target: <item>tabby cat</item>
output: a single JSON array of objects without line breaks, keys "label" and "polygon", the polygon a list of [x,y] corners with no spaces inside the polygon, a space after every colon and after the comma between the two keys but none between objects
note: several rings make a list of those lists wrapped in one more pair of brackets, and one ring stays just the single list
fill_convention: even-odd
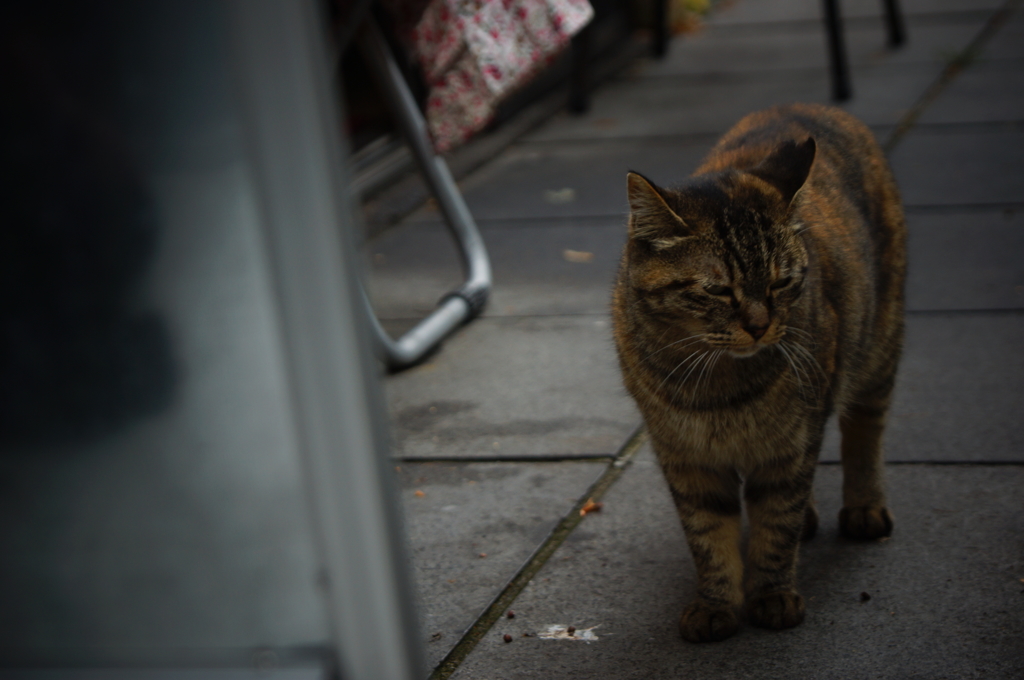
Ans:
[{"label": "tabby cat", "polygon": [[[902,344],[906,233],[899,195],[888,166],[870,131],[852,116],[826,106],[793,104],[748,115],[729,131],[690,178],[677,189],[661,189],[637,173],[628,173],[629,233],[613,296],[614,334],[625,385],[638,403],[678,511],[697,570],[697,594],[680,619],[681,636],[693,642],[721,640],[737,632],[741,604],[751,624],[776,630],[800,624],[806,607],[794,584],[799,540],[813,536],[819,520],[812,496],[812,481],[827,419],[836,410],[842,434],[843,504],[839,519],[843,535],[867,540],[891,535],[894,520],[886,505],[880,442]],[[741,553],[741,487],[750,525],[745,575]]]}]

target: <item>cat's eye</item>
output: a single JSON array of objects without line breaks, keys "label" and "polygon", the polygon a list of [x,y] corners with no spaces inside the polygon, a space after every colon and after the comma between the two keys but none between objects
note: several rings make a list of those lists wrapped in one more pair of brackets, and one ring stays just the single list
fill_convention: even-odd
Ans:
[{"label": "cat's eye", "polygon": [[730,287],[719,285],[712,285],[708,286],[705,286],[705,290],[708,294],[716,296],[722,296],[731,295],[732,291]]},{"label": "cat's eye", "polygon": [[792,277],[785,277],[772,283],[769,287],[772,290],[778,290],[784,288],[789,285],[792,281]]}]

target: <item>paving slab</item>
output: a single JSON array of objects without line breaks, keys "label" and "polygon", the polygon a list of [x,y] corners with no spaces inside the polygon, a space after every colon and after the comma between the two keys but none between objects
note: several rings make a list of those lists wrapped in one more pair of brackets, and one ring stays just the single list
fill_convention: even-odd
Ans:
[{"label": "paving slab", "polygon": [[[490,256],[494,279],[492,294],[484,315],[497,316],[536,314],[602,314],[608,311],[611,285],[626,235],[625,217],[606,217],[505,221],[492,221],[481,225],[481,232]],[[457,253],[446,228],[436,223],[407,223],[388,231],[369,248],[368,288],[379,318],[421,317],[433,309],[440,297],[462,281]]]},{"label": "paving slab", "polygon": [[889,158],[906,205],[947,205],[1020,203],[1024,197],[1024,130],[997,127],[981,130],[973,128],[965,132],[937,130],[926,127],[914,129],[903,139]]},{"label": "paving slab", "polygon": [[[588,113],[581,117],[562,114],[525,139],[535,142],[568,140],[701,134],[720,135],[748,113],[775,105],[796,102],[831,103],[829,76],[824,68],[805,68],[764,73],[716,73],[616,80],[594,93]],[[869,125],[892,125],[898,122],[925,89],[941,72],[942,66],[938,62],[864,67],[853,71],[854,98],[842,106]]]},{"label": "paving slab", "polygon": [[[630,74],[645,77],[733,73],[743,73],[816,68],[824,70],[829,66],[824,29],[818,24],[802,24],[751,33],[713,25],[695,35],[684,35],[674,41],[667,56],[663,60],[646,59]],[[912,38],[900,49],[887,49],[886,34],[880,25],[857,25],[847,27],[845,34],[849,63],[854,67],[881,65],[901,65],[915,63],[942,64],[952,55],[960,52],[979,31],[984,21],[982,15],[970,21],[957,20],[946,23],[908,23],[908,33]]]},{"label": "paving slab", "polygon": [[[822,20],[822,3],[803,0],[782,0],[770,2],[758,2],[748,0],[725,4],[713,12],[708,21],[716,25],[747,24],[768,24],[784,22]],[[900,0],[899,4],[906,19],[912,20],[915,15],[972,10],[994,10],[1002,6],[1004,0]],[[879,0],[846,0],[840,3],[843,18],[866,17],[877,17],[881,23],[883,7]]]},{"label": "paving slab", "polygon": [[1024,47],[1022,47],[1020,57],[1016,59],[994,60],[984,60],[969,67],[959,74],[956,78],[923,113],[920,119],[921,124],[936,123],[963,123],[1017,121],[1024,121]]},{"label": "paving slab", "polygon": [[391,377],[385,383],[394,431],[394,452],[404,458],[433,458],[554,457],[589,454],[613,454],[640,420],[637,411],[621,384],[607,315],[580,316],[480,318],[448,339],[428,362]]},{"label": "paving slab", "polygon": [[[814,488],[823,520],[818,536],[802,546],[799,587],[807,600],[807,618],[801,626],[787,631],[767,631],[745,626],[733,638],[716,644],[694,645],[680,640],[675,622],[695,589],[694,571],[669,494],[652,455],[644,453],[604,498],[604,510],[587,516],[514,604],[516,619],[500,621],[452,677],[458,679],[558,678],[563,679],[759,678],[1018,678],[1024,670],[1024,585],[1024,526],[1020,515],[1019,490],[1024,482],[1023,467],[888,466],[887,474],[897,530],[886,542],[854,542],[837,538],[841,480],[839,466],[820,466]],[[522,637],[525,632],[535,635],[551,624],[574,625],[578,631],[594,626],[595,642]],[[510,644],[501,639],[505,633],[514,636]]]},{"label": "paving slab", "polygon": [[403,463],[397,471],[406,525],[426,659],[431,668],[438,663],[591,484],[603,471],[606,464],[595,462],[548,462],[524,464],[496,463]]},{"label": "paving slab", "polygon": [[[485,316],[585,314],[607,313],[611,286],[625,237],[624,217],[610,217],[491,221],[480,226],[492,263],[495,284]],[[907,296],[909,310],[983,310],[1024,308],[1024,211],[1000,210],[909,213],[908,217],[910,266]],[[368,287],[378,316],[383,319],[417,319],[429,313],[441,297],[461,282],[459,259],[446,227],[435,222],[402,224],[377,238],[368,250]]]},{"label": "paving slab", "polygon": [[1024,13],[1019,8],[991,39],[985,47],[982,56],[987,59],[1020,59],[1024,50]]},{"label": "paving slab", "polygon": [[907,217],[909,233],[909,267],[907,289],[907,309],[912,310],[987,310],[1024,309],[1024,211],[998,209],[982,211],[953,211],[945,213],[910,213]]},{"label": "paving slab", "polygon": [[[948,313],[912,314],[908,316],[905,347],[884,442],[887,461],[989,461],[1024,462],[1024,427],[1019,414],[1024,413],[1024,394],[1019,387],[1024,381],[1024,357],[1018,348],[1024,329],[1024,312],[966,314]],[[835,461],[839,460],[839,438],[833,422],[822,448],[822,460]]]},{"label": "paving slab", "polygon": [[[572,317],[481,319],[449,340],[433,361],[389,379],[387,385],[395,431],[395,454],[409,458],[453,457],[482,458],[501,456],[551,457],[611,453],[640,419],[633,404],[622,389],[604,315]],[[909,316],[906,346],[885,441],[888,461],[1024,461],[1024,429],[1018,415],[1024,411],[1024,394],[1018,389],[1024,378],[1024,357],[1016,350],[1024,328],[1024,313],[980,314],[937,313]],[[833,426],[823,448],[822,460],[838,460],[838,439]]]},{"label": "paving slab", "polygon": [[[388,379],[399,456],[419,457],[610,453],[639,418],[631,401],[622,391],[610,339],[606,312],[593,315],[543,318],[479,319],[451,338],[428,364]],[[1017,387],[1024,379],[1024,358],[1016,349],[1024,329],[1024,313],[980,312],[976,314],[950,313],[911,314],[908,319],[906,347],[886,440],[890,461],[1024,460],[1024,431],[1016,414],[1024,411],[1024,396]],[[920,274],[911,277],[910,293],[932,310],[943,304],[969,311],[978,299],[1003,302],[1010,309],[1021,309],[1020,225],[973,226],[953,216],[943,216],[927,235],[912,231],[911,244]],[[823,449],[824,460],[838,460],[838,439],[833,427]],[[576,300],[584,304],[601,304],[606,286]],[[506,300],[528,300],[531,284],[512,292]],[[556,293],[549,291],[537,296],[539,306]],[[518,389],[537,398],[516,398]],[[544,288],[541,282],[532,285],[534,291]],[[942,271],[956,272],[944,280]]]},{"label": "paving slab", "polygon": [[649,139],[612,140],[598,145],[584,142],[521,144],[509,149],[462,184],[463,194],[475,218],[479,220],[561,217],[621,216],[627,213],[625,178],[628,171],[637,170],[657,182],[667,184],[681,180],[692,172],[716,140],[715,134],[701,137],[677,140]]}]

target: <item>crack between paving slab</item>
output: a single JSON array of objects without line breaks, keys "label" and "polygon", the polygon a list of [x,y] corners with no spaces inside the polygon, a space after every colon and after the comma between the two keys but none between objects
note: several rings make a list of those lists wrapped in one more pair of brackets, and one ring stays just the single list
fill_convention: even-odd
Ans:
[{"label": "crack between paving slab", "polygon": [[[1017,132],[1024,130],[1024,120],[1014,119],[978,121],[919,123],[916,128],[919,132],[939,135],[973,133],[984,133]],[[1015,60],[1020,64],[1024,65],[1024,60]]]},{"label": "crack between paving slab", "polygon": [[[601,143],[620,144],[641,142],[645,144],[671,143],[676,144],[713,144],[725,133],[726,129],[715,131],[677,133],[602,135],[525,139],[517,141],[515,147],[520,148],[543,145],[547,148],[553,146],[592,145]],[[1017,132],[1024,129],[1024,121],[1013,119],[1008,120],[920,123],[915,126],[919,132],[935,134],[961,134],[965,132],[997,133],[1002,132]],[[562,216],[538,217],[479,218],[477,222],[482,225],[489,222],[523,220],[561,220],[574,218]],[[894,124],[871,124],[867,126],[879,137],[888,131],[891,136],[900,123]],[[613,217],[619,214],[606,213],[587,217]],[[1021,62],[1020,58],[1006,61]],[[437,223],[442,224],[439,217]]]},{"label": "crack between paving slab", "polygon": [[[512,320],[519,319],[546,318],[568,317],[569,318],[592,317],[605,319],[609,317],[608,311],[592,312],[559,312],[512,314],[499,314],[486,312],[476,319],[504,320],[508,319]],[[381,322],[402,322],[415,321],[423,317],[380,317]]]},{"label": "crack between paving slab", "polygon": [[445,680],[453,674],[478,643],[504,614],[522,591],[574,529],[583,521],[581,510],[587,502],[599,500],[618,479],[629,465],[647,439],[647,431],[642,424],[635,428],[603,473],[580,498],[503,589],[463,635],[459,641],[448,653],[430,675],[429,680]]},{"label": "crack between paving slab", "polygon": [[1024,312],[1024,308],[1018,307],[1004,307],[1000,308],[978,309],[926,309],[906,310],[905,316],[931,316],[954,315],[1016,315]]},{"label": "crack between paving slab", "polygon": [[893,150],[911,129],[924,111],[942,92],[982,51],[988,42],[1018,8],[1022,0],[1008,0],[992,14],[978,33],[957,57],[950,61],[939,76],[903,117],[889,138],[883,145],[883,149],[886,154],[891,154]]},{"label": "crack between paving slab", "polygon": [[[987,460],[977,461],[956,461],[944,460],[902,461],[898,460],[896,461],[885,461],[885,465],[890,466],[954,466],[967,467],[990,466],[1019,466],[1024,467],[1024,461]],[[826,461],[819,461],[817,465],[828,466],[836,466],[841,465],[841,461],[832,460]]]},{"label": "crack between paving slab", "polygon": [[905,214],[945,214],[991,212],[1000,212],[1024,210],[1024,202],[993,202],[989,203],[938,204],[926,204],[904,205]]},{"label": "crack between paving slab", "polygon": [[416,456],[400,457],[393,458],[394,461],[408,464],[423,463],[518,463],[522,462],[537,463],[588,462],[614,460],[617,455],[606,453],[583,453],[579,454],[523,455],[468,456],[428,456],[420,457]]},{"label": "crack between paving slab", "polygon": [[[697,85],[730,86],[755,81],[760,82],[787,81],[803,76],[827,81],[830,77],[825,64],[812,66],[766,67],[737,71],[701,71],[670,73],[644,74],[620,82],[627,83],[662,85],[668,80],[680,85],[692,84]],[[923,70],[934,67],[936,59],[923,59],[919,61],[909,61],[886,64],[889,73],[900,71]],[[873,63],[862,63],[852,62],[849,67],[855,76],[862,71],[876,71],[879,67]],[[993,58],[990,63],[1017,62],[1019,58]]]},{"label": "crack between paving slab", "polygon": [[[574,214],[566,215],[536,215],[493,217],[479,217],[475,218],[476,225],[482,229],[511,228],[517,229],[524,228],[546,228],[552,225],[566,226],[562,223],[569,223],[568,226],[591,227],[587,222],[600,221],[610,222],[627,219],[628,213],[623,212],[613,213]],[[432,218],[409,224],[420,228],[425,227],[448,228],[440,217]],[[576,225],[571,224],[574,222],[581,223]]]},{"label": "crack between paving slab", "polygon": [[[823,21],[819,18],[802,18],[762,21],[751,21],[724,23],[707,22],[705,28],[716,32],[750,32],[764,35],[776,32],[784,33],[791,30],[819,32]],[[966,21],[985,18],[988,14],[984,8],[979,10],[959,10],[904,13],[904,17],[908,23],[930,26],[955,24]],[[846,28],[855,30],[866,29],[877,29],[880,18],[874,15],[843,16],[843,23]]]}]

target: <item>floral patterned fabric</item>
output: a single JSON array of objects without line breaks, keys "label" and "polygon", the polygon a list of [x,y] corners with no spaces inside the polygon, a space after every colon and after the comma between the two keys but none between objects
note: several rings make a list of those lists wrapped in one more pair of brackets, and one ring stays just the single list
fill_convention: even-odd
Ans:
[{"label": "floral patterned fabric", "polygon": [[426,107],[426,118],[437,152],[447,151],[462,143],[489,123],[500,100],[526,82],[569,44],[569,39],[592,19],[593,11],[587,0],[432,0],[411,32],[410,38],[430,89]]}]

